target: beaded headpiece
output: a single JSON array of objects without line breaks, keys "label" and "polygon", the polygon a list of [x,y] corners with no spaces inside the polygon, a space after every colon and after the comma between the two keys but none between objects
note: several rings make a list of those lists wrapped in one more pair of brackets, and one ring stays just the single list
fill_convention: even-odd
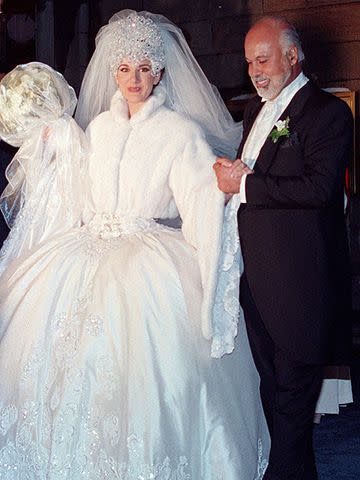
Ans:
[{"label": "beaded headpiece", "polygon": [[111,73],[116,74],[119,65],[124,58],[128,59],[137,66],[142,60],[146,59],[150,61],[153,76],[157,74],[165,67],[165,56],[163,40],[159,29],[151,19],[140,15],[135,12],[131,12],[128,16],[113,22],[113,39],[109,62]]}]

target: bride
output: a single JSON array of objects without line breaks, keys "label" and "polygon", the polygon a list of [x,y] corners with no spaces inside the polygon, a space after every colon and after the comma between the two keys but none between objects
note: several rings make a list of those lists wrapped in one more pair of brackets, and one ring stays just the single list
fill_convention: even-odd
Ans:
[{"label": "bride", "polygon": [[[239,322],[235,351],[227,356],[226,334],[216,336],[223,317],[237,311],[239,301],[226,290],[223,299],[217,282],[220,260],[221,244],[224,199],[211,169],[216,152],[234,157],[240,132],[202,73],[179,30],[163,17],[126,10],[115,15],[97,36],[97,47],[84,78],[77,113],[78,122],[87,129],[90,153],[80,130],[70,117],[74,101],[72,90],[48,67],[43,67],[61,87],[51,98],[56,107],[49,117],[49,95],[45,95],[40,126],[27,122],[23,139],[16,130],[16,141],[23,144],[9,169],[9,186],[2,196],[2,209],[13,228],[0,256],[0,478],[19,479],[226,480],[261,480],[266,468],[269,440],[258,392],[258,377],[251,356],[243,322]],[[181,216],[181,230],[166,225],[175,217]]]}]

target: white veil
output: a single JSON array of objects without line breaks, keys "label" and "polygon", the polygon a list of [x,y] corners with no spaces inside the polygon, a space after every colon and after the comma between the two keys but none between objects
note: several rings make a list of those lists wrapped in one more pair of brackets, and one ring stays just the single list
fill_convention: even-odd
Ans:
[{"label": "white veil", "polygon": [[[234,122],[216,88],[210,84],[204,73],[193,55],[180,29],[162,15],[152,14],[148,12],[139,12],[139,15],[149,18],[156,24],[161,33],[165,51],[165,69],[161,82],[167,93],[167,105],[172,109],[195,121],[200,124],[210,145],[216,154],[228,156],[234,160],[242,133],[242,124]],[[109,109],[111,99],[117,89],[115,79],[109,65],[109,60],[116,45],[114,41],[114,32],[118,27],[118,21],[133,13],[133,10],[123,10],[113,15],[108,24],[101,28],[96,38],[96,48],[86,71],[80,92],[78,105],[75,117],[78,123],[85,129],[92,119],[101,112]]]},{"label": "white veil", "polygon": [[86,140],[83,132],[71,117],[76,105],[76,95],[62,75],[46,65],[39,62],[32,63],[17,66],[0,81],[0,137],[12,146],[21,146],[7,168],[6,173],[8,184],[0,198],[0,208],[11,231],[0,254],[0,270],[4,268],[5,260],[18,256],[23,249],[28,249],[48,237],[72,227],[81,218],[84,186],[83,172],[86,148]]},{"label": "white veil", "polygon": [[[216,88],[211,85],[192,53],[180,29],[163,16],[140,11],[139,15],[149,18],[159,27],[162,36],[165,53],[165,67],[161,82],[167,94],[167,106],[201,125],[208,142],[215,154],[235,159],[242,134],[242,124],[234,122]],[[237,333],[239,317],[243,323],[242,311],[239,302],[239,279],[243,266],[237,228],[237,211],[239,204],[239,198],[236,194],[228,204],[225,213],[225,220],[221,255],[218,267],[218,278],[212,322],[212,356],[219,357],[234,350],[234,339]],[[114,57],[114,50],[117,46],[116,35],[120,20],[136,13],[132,10],[123,10],[112,17],[107,25],[101,28],[96,38],[96,48],[85,74],[81,89],[75,118],[84,129],[97,114],[109,109],[111,99],[117,89],[113,71],[109,59]]]}]

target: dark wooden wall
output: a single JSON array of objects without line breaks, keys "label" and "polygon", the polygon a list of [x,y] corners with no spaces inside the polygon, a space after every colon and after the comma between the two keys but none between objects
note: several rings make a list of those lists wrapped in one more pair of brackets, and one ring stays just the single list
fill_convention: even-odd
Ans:
[{"label": "dark wooden wall", "polygon": [[[92,53],[94,33],[106,22],[112,14],[124,8],[131,8],[137,10],[148,10],[166,15],[181,27],[187,37],[191,47],[211,81],[221,89],[247,90],[251,88],[247,78],[242,46],[245,34],[250,25],[260,16],[272,14],[284,16],[296,25],[303,39],[303,44],[306,55],[306,69],[322,86],[337,87],[345,87],[354,90],[360,90],[360,1],[307,0],[139,0],[63,0],[2,0],[10,13],[19,13],[27,7],[27,12],[43,9],[45,4],[53,4],[55,26],[60,12],[64,13],[59,20],[59,27],[55,29],[55,36],[59,31],[59,38],[54,38],[55,48],[59,45],[67,52],[66,26],[76,22],[76,7],[80,12],[80,6],[88,5],[89,26],[86,33],[83,22],[80,29],[82,35],[88,33],[89,43],[87,57]],[[68,12],[71,5],[71,15],[67,15],[67,22],[63,18]],[[71,36],[70,41],[76,41],[76,36]]]},{"label": "dark wooden wall", "polygon": [[335,87],[344,87],[354,90],[360,90],[360,1],[310,0],[195,0],[191,1],[175,0],[153,0],[121,2],[114,0],[108,2],[108,11],[115,11],[120,4],[127,5],[131,8],[146,9],[166,15],[182,27],[196,56],[211,80],[220,88],[238,88],[245,91],[248,86],[242,46],[245,34],[250,24],[263,15],[281,15],[295,24],[301,35],[306,56],[306,69],[322,86]]}]

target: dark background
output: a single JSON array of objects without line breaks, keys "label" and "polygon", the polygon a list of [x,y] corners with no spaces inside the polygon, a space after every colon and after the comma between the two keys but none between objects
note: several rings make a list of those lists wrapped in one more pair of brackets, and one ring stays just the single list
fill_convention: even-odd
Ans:
[{"label": "dark background", "polygon": [[45,0],[0,0],[4,18],[2,22],[9,25],[7,50],[4,54],[3,32],[7,29],[2,26],[1,62],[9,68],[20,62],[35,58],[41,61],[50,60],[52,66],[71,75],[76,80],[75,87],[79,86],[83,71],[93,50],[95,33],[116,12],[124,8],[142,9],[164,14],[182,28],[194,53],[210,80],[222,90],[233,89],[237,92],[249,90],[250,86],[247,78],[242,46],[244,36],[250,24],[260,16],[268,14],[279,14],[294,22],[301,34],[307,59],[306,70],[324,87],[346,87],[352,90],[360,90],[360,1],[308,0],[190,0]]}]

